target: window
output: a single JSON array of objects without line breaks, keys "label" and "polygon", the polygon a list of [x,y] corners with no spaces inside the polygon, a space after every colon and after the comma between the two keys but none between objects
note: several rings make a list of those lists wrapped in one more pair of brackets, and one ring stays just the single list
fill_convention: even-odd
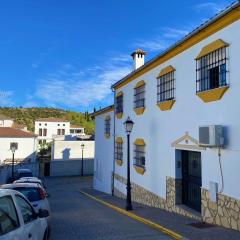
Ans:
[{"label": "window", "polygon": [[135,165],[142,167],[145,167],[145,146],[143,145],[135,145],[135,155],[134,159],[135,161]]},{"label": "window", "polygon": [[196,86],[197,87],[196,92],[199,92],[213,89],[225,86],[227,85],[227,81],[226,76],[227,70],[226,65],[227,61],[226,52],[226,47],[223,47],[200,58],[196,61],[196,71],[197,75]]},{"label": "window", "polygon": [[168,66],[161,71],[157,78],[157,101],[158,103],[166,101],[173,100],[175,97],[175,81],[174,74],[175,70],[172,66]]},{"label": "window", "polygon": [[140,174],[144,174],[145,170],[145,143],[143,139],[139,138],[135,140],[134,144],[134,167],[136,171]]},{"label": "window", "polygon": [[60,124],[57,124],[57,126],[60,126]]},{"label": "window", "polygon": [[0,236],[4,235],[16,229],[20,226],[16,210],[11,196],[5,196],[0,198]]},{"label": "window", "polygon": [[45,123],[45,126],[47,126],[47,123]]},{"label": "window", "polygon": [[39,126],[41,126],[41,123],[39,123]]},{"label": "window", "polygon": [[70,129],[70,133],[74,133],[74,130],[72,129]]},{"label": "window", "polygon": [[65,129],[62,129],[62,135],[65,135]]},{"label": "window", "polygon": [[61,129],[57,129],[57,135],[61,135]]},{"label": "window", "polygon": [[41,142],[44,144],[46,144],[46,139],[45,139]]},{"label": "window", "polygon": [[43,129],[43,136],[47,136],[47,129]]},{"label": "window", "polygon": [[115,146],[115,161],[116,161],[118,165],[122,165],[123,155],[123,141],[121,137],[119,137],[116,139]]},{"label": "window", "polygon": [[16,199],[20,208],[23,218],[25,224],[26,224],[34,220],[35,220],[35,214],[33,209],[26,200],[21,197],[22,196],[16,195]]},{"label": "window", "polygon": [[134,89],[134,108],[144,108],[145,106],[145,82],[143,81],[139,81],[141,82],[138,82]]},{"label": "window", "polygon": [[42,140],[39,140],[39,144],[41,145],[42,144]]},{"label": "window", "polygon": [[39,130],[39,136],[42,136],[43,133],[41,127]]},{"label": "window", "polygon": [[[218,39],[204,47],[202,49],[196,59],[196,90],[197,94],[205,91],[212,90],[223,87],[227,87],[227,50],[228,44],[222,40]],[[219,98],[214,100],[221,99]]]},{"label": "window", "polygon": [[116,95],[116,114],[122,114],[123,112],[123,94],[124,93],[120,92]]},{"label": "window", "polygon": [[107,116],[105,119],[105,137],[108,138],[110,137],[110,120],[111,120],[110,116]]},{"label": "window", "polygon": [[62,125],[65,126],[65,124]]}]

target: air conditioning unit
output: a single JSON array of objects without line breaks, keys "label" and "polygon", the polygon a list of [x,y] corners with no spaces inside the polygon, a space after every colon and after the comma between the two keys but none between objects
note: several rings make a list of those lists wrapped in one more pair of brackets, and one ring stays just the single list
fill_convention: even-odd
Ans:
[{"label": "air conditioning unit", "polygon": [[209,126],[200,126],[199,129],[199,144],[200,146],[211,147],[220,147],[224,145],[224,135],[223,126],[219,125],[211,125]]}]

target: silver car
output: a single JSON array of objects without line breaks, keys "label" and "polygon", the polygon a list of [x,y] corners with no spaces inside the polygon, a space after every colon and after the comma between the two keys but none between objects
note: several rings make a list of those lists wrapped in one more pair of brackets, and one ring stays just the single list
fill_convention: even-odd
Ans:
[{"label": "silver car", "polygon": [[47,198],[46,197],[46,193],[45,191],[40,184],[36,183],[14,183],[12,184],[6,184],[1,186],[2,189],[10,189],[18,191],[24,195],[31,203],[37,213],[38,212],[40,208],[41,209],[47,210],[49,212],[49,216],[47,217],[48,225],[49,227],[50,225],[50,214],[51,216],[50,206]]}]

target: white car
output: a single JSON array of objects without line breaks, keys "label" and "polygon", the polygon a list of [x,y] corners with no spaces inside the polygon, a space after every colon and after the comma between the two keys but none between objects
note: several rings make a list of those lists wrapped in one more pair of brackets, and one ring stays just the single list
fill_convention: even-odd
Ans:
[{"label": "white car", "polygon": [[36,177],[23,177],[19,179],[14,181],[13,183],[29,183],[27,182],[32,183],[37,183],[41,185],[44,189],[46,188],[42,181],[40,181],[42,180]]},{"label": "white car", "polygon": [[46,199],[46,194],[44,189],[42,188],[40,184],[36,183],[14,183],[12,184],[6,184],[1,186],[2,189],[10,189],[18,191],[24,195],[31,203],[37,213],[38,212],[40,208],[41,209],[47,210],[49,212],[49,216],[47,218],[48,224],[50,230],[50,212],[51,214],[49,203],[47,197]]},{"label": "white car", "polygon": [[38,213],[36,213],[29,201],[19,192],[12,190],[4,189],[0,189],[0,240],[25,240],[29,239],[36,240],[44,240],[48,239],[48,227],[46,218],[48,215],[48,211],[40,209]]}]

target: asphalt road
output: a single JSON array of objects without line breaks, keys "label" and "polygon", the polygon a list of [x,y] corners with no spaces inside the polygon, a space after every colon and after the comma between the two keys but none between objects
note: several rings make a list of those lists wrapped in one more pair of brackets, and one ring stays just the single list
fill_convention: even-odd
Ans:
[{"label": "asphalt road", "polygon": [[78,191],[82,188],[90,187],[92,182],[91,178],[87,177],[83,178],[77,177],[66,177],[64,178],[49,178],[45,180],[47,186],[47,190],[50,195],[49,200],[51,207],[52,214],[51,225],[52,229],[51,236],[51,240],[120,240],[126,240],[130,239],[141,240],[167,240],[171,239],[170,237],[128,217],[120,214],[109,208],[88,198]]}]

